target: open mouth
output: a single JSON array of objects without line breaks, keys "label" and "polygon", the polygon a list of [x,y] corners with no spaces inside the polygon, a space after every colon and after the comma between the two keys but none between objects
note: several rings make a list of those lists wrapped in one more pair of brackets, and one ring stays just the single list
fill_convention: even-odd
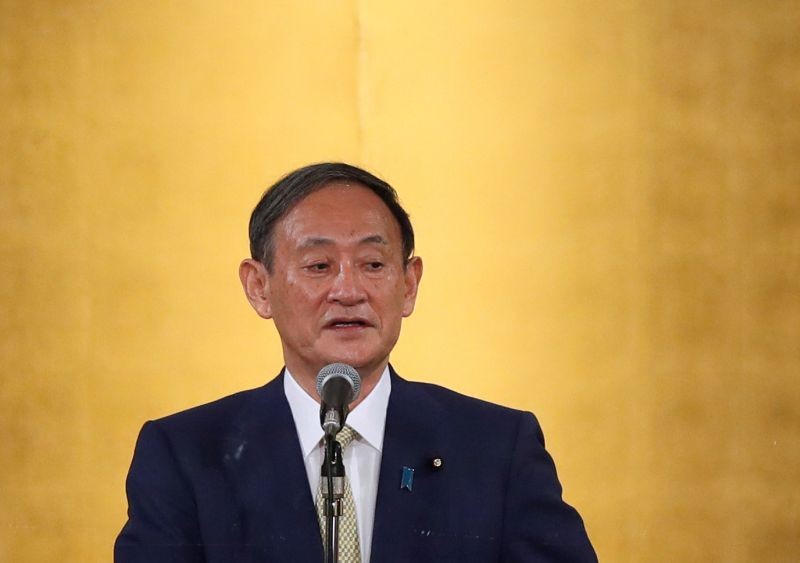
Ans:
[{"label": "open mouth", "polygon": [[372,326],[364,320],[355,318],[357,319],[335,319],[326,324],[326,328],[340,329],[357,328],[364,328]]}]

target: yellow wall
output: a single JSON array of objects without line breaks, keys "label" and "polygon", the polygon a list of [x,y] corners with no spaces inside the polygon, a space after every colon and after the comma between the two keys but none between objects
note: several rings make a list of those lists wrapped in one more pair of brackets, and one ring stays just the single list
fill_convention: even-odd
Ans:
[{"label": "yellow wall", "polygon": [[141,422],[268,380],[281,366],[273,328],[253,315],[241,294],[235,267],[247,251],[246,221],[259,193],[279,175],[307,162],[341,158],[367,167],[396,184],[418,230],[419,253],[428,261],[418,311],[408,322],[393,361],[402,373],[538,413],[559,466],[567,499],[578,507],[604,561],[798,561],[800,554],[800,10],[797,2],[556,2],[212,1],[0,1],[0,562],[106,562],[125,513],[124,478]]}]

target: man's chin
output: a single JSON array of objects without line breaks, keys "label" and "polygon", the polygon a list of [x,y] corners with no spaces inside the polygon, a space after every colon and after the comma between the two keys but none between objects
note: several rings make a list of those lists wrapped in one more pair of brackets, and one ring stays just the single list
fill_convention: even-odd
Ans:
[{"label": "man's chin", "polygon": [[382,367],[387,358],[376,358],[375,356],[356,352],[339,351],[326,356],[326,365],[332,363],[342,363],[350,366],[356,369],[364,377],[369,375],[374,371]]}]

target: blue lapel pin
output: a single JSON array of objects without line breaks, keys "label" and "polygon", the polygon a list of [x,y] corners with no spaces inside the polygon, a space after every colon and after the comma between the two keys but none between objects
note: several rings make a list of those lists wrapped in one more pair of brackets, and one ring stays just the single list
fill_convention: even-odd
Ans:
[{"label": "blue lapel pin", "polygon": [[400,487],[401,490],[406,489],[410,492],[412,491],[413,483],[414,472],[414,468],[403,466]]}]

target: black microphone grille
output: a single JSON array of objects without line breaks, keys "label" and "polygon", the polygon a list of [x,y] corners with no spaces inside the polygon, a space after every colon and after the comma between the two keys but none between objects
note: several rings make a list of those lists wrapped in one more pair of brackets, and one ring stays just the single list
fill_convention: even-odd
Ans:
[{"label": "black microphone grille", "polygon": [[350,381],[353,388],[353,401],[359,396],[361,385],[361,379],[359,374],[356,369],[349,365],[342,363],[333,363],[323,367],[318,373],[316,389],[318,393],[321,397],[323,387],[326,381],[333,377],[343,377]]}]

